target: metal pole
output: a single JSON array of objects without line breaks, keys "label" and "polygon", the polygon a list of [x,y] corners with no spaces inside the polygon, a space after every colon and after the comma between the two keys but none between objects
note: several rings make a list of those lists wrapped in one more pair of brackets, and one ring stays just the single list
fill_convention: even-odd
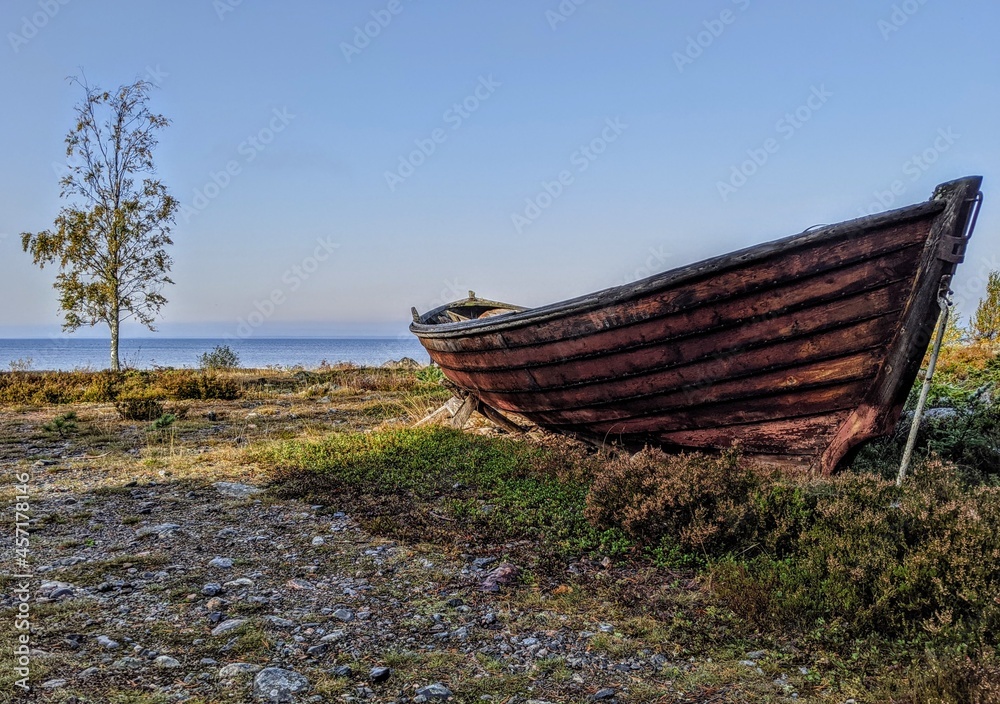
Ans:
[{"label": "metal pole", "polygon": [[947,325],[949,316],[950,302],[943,296],[938,299],[941,311],[938,320],[937,332],[927,370],[915,411],[910,431],[896,481],[896,486],[901,486],[910,464],[920,425],[924,408]]}]

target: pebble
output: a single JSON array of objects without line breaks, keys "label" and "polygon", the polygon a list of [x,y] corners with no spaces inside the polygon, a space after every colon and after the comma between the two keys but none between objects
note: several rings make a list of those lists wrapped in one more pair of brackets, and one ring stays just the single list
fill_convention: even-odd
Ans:
[{"label": "pebble", "polygon": [[238,536],[238,531],[234,528],[228,527],[221,530],[216,533],[216,537],[220,539],[228,539]]},{"label": "pebble", "polygon": [[212,597],[222,593],[223,589],[222,585],[215,583],[208,583],[203,586],[201,591],[202,595]]},{"label": "pebble", "polygon": [[59,689],[63,688],[67,684],[67,680],[63,679],[52,679],[40,684],[41,688],[46,689]]},{"label": "pebble", "polygon": [[166,655],[160,655],[154,661],[157,666],[163,668],[175,668],[180,666],[180,662],[174,658]]},{"label": "pebble", "polygon": [[354,621],[355,615],[351,610],[345,608],[341,608],[334,611],[333,616],[341,621],[346,622]]},{"label": "pebble", "polygon": [[246,623],[246,619],[230,619],[225,621],[224,621],[217,626],[211,631],[211,635],[216,636],[231,632]]},{"label": "pebble", "polygon": [[264,616],[265,621],[278,628],[283,628],[288,629],[292,628],[296,625],[294,621],[273,615]]},{"label": "pebble", "polygon": [[446,699],[454,695],[448,687],[441,683],[437,682],[417,689],[416,694],[423,697],[428,698]]},{"label": "pebble", "polygon": [[373,667],[369,674],[369,678],[372,682],[379,683],[387,681],[391,674],[391,668],[385,667]]},{"label": "pebble", "polygon": [[336,667],[332,670],[332,674],[337,677],[352,677],[353,671],[350,665],[342,665]]},{"label": "pebble", "polygon": [[219,679],[223,680],[234,679],[238,677],[255,673],[262,669],[260,665],[242,662],[235,662],[227,665],[221,668],[218,673]]},{"label": "pebble", "polygon": [[144,526],[136,530],[136,538],[142,538],[151,535],[155,535],[159,537],[167,537],[172,535],[177,532],[183,530],[180,525],[173,523],[165,523],[152,526]]},{"label": "pebble", "polygon": [[335,630],[330,633],[323,636],[319,641],[325,643],[330,643],[338,641],[345,637],[345,631],[341,630]]},{"label": "pebble", "polygon": [[77,675],[78,679],[87,679],[95,675],[99,674],[100,670],[96,667],[89,667],[82,671]]},{"label": "pebble", "polygon": [[219,481],[212,484],[220,494],[232,498],[246,498],[261,493],[261,489],[247,484],[232,482]]},{"label": "pebble", "polygon": [[99,646],[103,648],[111,650],[119,648],[119,643],[103,635],[99,635],[96,640]]},{"label": "pebble", "polygon": [[320,546],[325,543],[325,539],[321,536],[317,536],[312,538],[311,544],[314,546]]},{"label": "pebble", "polygon": [[613,688],[604,688],[594,693],[590,698],[591,701],[605,701],[614,698],[616,694],[616,690]]},{"label": "pebble", "polygon": [[293,695],[306,691],[309,687],[309,682],[304,676],[294,671],[276,667],[268,667],[258,672],[254,678],[253,691],[255,697],[270,702],[293,702]]},{"label": "pebble", "polygon": [[225,605],[226,602],[220,597],[212,597],[206,602],[205,607],[208,611],[212,612],[221,611]]},{"label": "pebble", "polygon": [[233,564],[232,558],[218,557],[218,556],[209,561],[208,566],[223,569],[228,569],[232,568]]}]

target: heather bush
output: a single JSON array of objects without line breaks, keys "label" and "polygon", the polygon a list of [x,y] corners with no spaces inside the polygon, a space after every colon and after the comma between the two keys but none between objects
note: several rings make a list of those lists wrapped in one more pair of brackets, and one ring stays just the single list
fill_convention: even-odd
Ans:
[{"label": "heather bush", "polygon": [[995,529],[1000,519],[1000,489],[965,486],[952,467],[936,460],[922,464],[903,487],[874,476],[847,475],[812,486],[814,507],[795,542],[787,542],[784,554],[769,549],[743,560],[720,560],[714,571],[718,591],[734,611],[756,624],[768,620],[807,626],[824,623],[851,637],[875,633],[885,637],[952,643],[997,644],[996,634],[1000,624],[1000,605],[995,597],[1000,591],[1000,533]]},{"label": "heather bush", "polygon": [[684,551],[716,555],[737,546],[748,529],[751,514],[750,495],[761,484],[758,475],[734,452],[715,457],[698,454],[668,455],[658,450],[646,449],[636,454],[611,460],[594,480],[587,498],[586,517],[596,526],[607,529],[618,528],[640,544],[663,546],[664,539]]},{"label": "heather bush", "polygon": [[594,481],[587,499],[586,517],[600,529],[618,528],[663,563],[707,567],[715,593],[742,619],[761,628],[786,627],[810,631],[822,626],[824,640],[837,643],[875,635],[909,642],[997,646],[1000,621],[1000,488],[969,485],[955,466],[935,459],[919,464],[903,487],[874,475],[849,474],[822,480],[793,479],[764,474],[731,452],[718,458],[695,454],[670,456],[651,450],[612,461]]},{"label": "heather bush", "polygon": [[207,372],[196,372],[192,370],[176,370],[160,375],[157,384],[169,398],[184,400],[205,400],[209,399],[232,400],[240,397],[241,393],[240,385],[233,379]]},{"label": "heather bush", "polygon": [[162,403],[158,399],[146,396],[130,396],[121,398],[115,402],[115,408],[123,420],[140,421],[154,421],[165,414],[165,409]]}]

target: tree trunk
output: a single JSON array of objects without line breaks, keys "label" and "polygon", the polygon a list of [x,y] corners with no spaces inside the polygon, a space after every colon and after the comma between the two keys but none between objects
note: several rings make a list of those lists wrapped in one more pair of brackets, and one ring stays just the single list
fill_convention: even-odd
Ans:
[{"label": "tree trunk", "polygon": [[120,322],[117,310],[112,320],[109,324],[111,334],[110,357],[110,364],[111,371],[120,371],[119,348],[119,336]]}]

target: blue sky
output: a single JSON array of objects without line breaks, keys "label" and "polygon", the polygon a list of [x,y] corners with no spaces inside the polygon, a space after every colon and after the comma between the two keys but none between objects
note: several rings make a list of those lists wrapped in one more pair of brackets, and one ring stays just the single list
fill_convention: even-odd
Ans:
[{"label": "blue sky", "polygon": [[1000,269],[999,208],[990,195],[1000,179],[1000,45],[995,40],[1000,6],[986,0],[851,0],[823,3],[751,0],[684,2],[397,0],[330,2],[6,0],[0,7],[0,90],[5,97],[0,139],[0,336],[36,336],[60,329],[51,269],[38,271],[20,250],[18,233],[49,227],[60,205],[57,174],[79,90],[64,79],[83,70],[90,82],[110,88],[142,76],[158,84],[151,107],[172,119],[156,153],[160,177],[184,206],[173,231],[175,265],[159,330],[171,336],[398,334],[406,330],[410,305],[422,310],[475,289],[480,295],[530,306],[562,299],[887,206],[896,181],[895,206],[925,200],[938,182],[974,173],[985,175],[986,204],[955,290],[967,314],[983,290],[986,270]]}]

